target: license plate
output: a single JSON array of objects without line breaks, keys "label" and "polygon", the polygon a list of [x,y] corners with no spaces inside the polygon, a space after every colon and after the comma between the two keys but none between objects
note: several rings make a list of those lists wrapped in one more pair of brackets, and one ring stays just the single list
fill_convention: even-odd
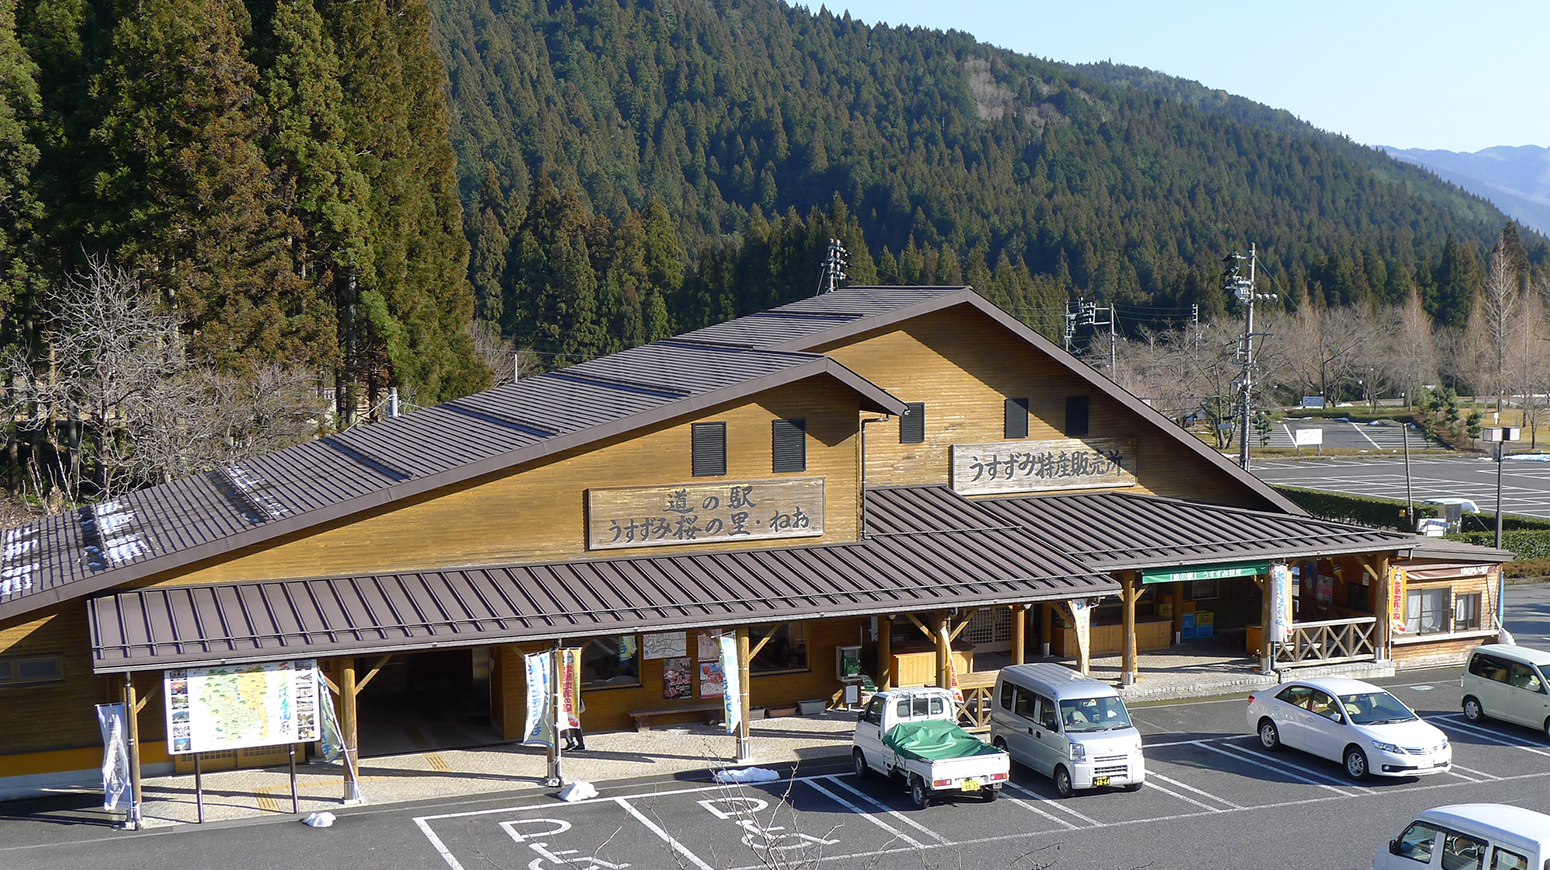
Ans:
[{"label": "license plate", "polygon": [[980,781],[977,779],[966,779],[961,782],[961,790],[965,792],[974,792],[980,790]]},{"label": "license plate", "polygon": [[1110,776],[1098,776],[1093,778],[1093,785],[1096,787],[1107,786],[1110,782]]}]

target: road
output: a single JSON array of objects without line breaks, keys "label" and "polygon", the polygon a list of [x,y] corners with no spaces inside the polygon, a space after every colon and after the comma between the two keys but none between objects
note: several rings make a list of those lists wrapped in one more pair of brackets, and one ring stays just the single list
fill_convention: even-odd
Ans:
[{"label": "road", "polygon": [[[1150,780],[1137,794],[1105,790],[1060,801],[1047,780],[1017,766],[1005,797],[989,805],[969,798],[913,809],[901,784],[872,777],[861,781],[846,766],[809,764],[781,781],[747,786],[665,781],[624,785],[574,805],[535,795],[340,810],[334,828],[313,830],[286,818],[128,833],[0,818],[0,868],[89,870],[93,868],[188,868],[326,870],[348,867],[484,870],[491,867],[542,870],[829,868],[1041,868],[1111,870],[1130,868],[1360,868],[1420,808],[1470,801],[1506,802],[1550,812],[1550,746],[1542,733],[1509,725],[1465,723],[1458,709],[1458,670],[1403,673],[1383,684],[1448,734],[1454,745],[1455,770],[1423,778],[1352,783],[1338,765],[1292,751],[1266,753],[1246,731],[1242,698],[1137,707],[1133,712],[1145,742]],[[1523,641],[1550,647],[1550,586],[1520,586],[1509,589],[1509,625]]]},{"label": "road", "polygon": [[[1366,495],[1405,501],[1405,466],[1401,457],[1371,458],[1362,457],[1302,461],[1278,459],[1255,459],[1250,470],[1264,482],[1356,495]],[[1437,497],[1462,497],[1472,499],[1482,511],[1493,512],[1496,500],[1496,463],[1481,457],[1426,457],[1412,457],[1410,464],[1411,490],[1416,501]],[[1503,505],[1506,513],[1550,518],[1550,462],[1507,459],[1502,466]]]}]

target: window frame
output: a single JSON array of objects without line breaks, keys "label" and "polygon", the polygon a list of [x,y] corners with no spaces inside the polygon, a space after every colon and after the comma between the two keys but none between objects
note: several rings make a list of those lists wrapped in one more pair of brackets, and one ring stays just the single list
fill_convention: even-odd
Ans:
[{"label": "window frame", "polygon": [[[725,477],[728,473],[728,460],[727,427],[724,421],[691,423],[691,471],[693,477]],[[716,460],[715,454],[702,452],[702,437],[719,441],[719,466],[714,464]],[[705,443],[705,448],[709,449],[709,444]]]},{"label": "window frame", "polygon": [[[1088,437],[1091,432],[1091,395],[1074,395],[1066,397],[1066,409],[1065,424],[1063,430],[1066,436],[1071,438]],[[1079,426],[1074,424],[1080,422]]]},{"label": "window frame", "polygon": [[[0,689],[18,687],[45,685],[61,683],[66,679],[63,654],[45,654],[47,655],[13,656],[0,658],[0,663],[6,666],[5,676],[0,679]],[[20,673],[23,666],[46,661],[52,665],[50,676],[42,677],[23,678]]]},{"label": "window frame", "polygon": [[[1413,588],[1406,590],[1405,625],[1404,635],[1409,636],[1419,636],[1452,633],[1451,586]],[[1433,614],[1435,627],[1430,630],[1426,630],[1424,621],[1428,612]],[[1428,597],[1440,596],[1440,600],[1429,612],[1426,606]],[[1411,606],[1412,602],[1417,602],[1413,612]]]},{"label": "window frame", "polygon": [[[770,635],[771,636],[786,632],[789,645],[796,646],[792,639],[793,632],[798,635],[804,664],[800,667],[766,668],[756,667],[758,656],[751,656],[749,662],[749,673],[752,677],[811,672],[811,658],[804,626],[799,622],[779,624]],[[749,628],[749,636],[750,648],[759,643],[765,635],[756,635],[755,631],[760,631],[762,627],[755,626]],[[760,656],[765,652],[761,649]]]},{"label": "window frame", "polygon": [[907,412],[899,418],[900,422],[899,443],[904,444],[917,444],[925,442],[925,402],[908,402],[906,406]]},{"label": "window frame", "polygon": [[581,691],[586,692],[639,688],[643,685],[642,676],[642,646],[639,633],[631,633],[592,638],[583,645],[579,669],[584,670],[587,662],[587,651],[600,641],[618,640],[624,638],[632,639],[634,646],[635,681],[631,683],[601,683],[597,681],[587,681],[583,679],[580,683]]},{"label": "window frame", "polygon": [[1009,397],[1005,399],[1004,418],[1004,440],[1025,439],[1029,437],[1030,399]]},{"label": "window frame", "polygon": [[[1470,631],[1482,629],[1483,623],[1483,595],[1479,592],[1458,594],[1453,595],[1453,623],[1455,631]],[[1461,617],[1461,611],[1464,607],[1472,610],[1472,616],[1467,618]]]},{"label": "window frame", "polygon": [[[781,418],[771,422],[771,468],[773,474],[802,473],[807,470],[806,445],[807,441],[806,418]],[[782,450],[783,438],[782,431],[783,426],[788,427],[785,435],[787,450]],[[787,460],[788,467],[783,467],[782,458]],[[791,450],[795,451],[794,455],[788,455]],[[794,446],[790,440],[794,438]]]}]

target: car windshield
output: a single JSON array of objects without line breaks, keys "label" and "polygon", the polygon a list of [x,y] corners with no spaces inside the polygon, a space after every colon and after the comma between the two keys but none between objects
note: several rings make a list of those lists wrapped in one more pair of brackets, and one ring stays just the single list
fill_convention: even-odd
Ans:
[{"label": "car windshield", "polygon": [[1410,721],[1418,718],[1403,703],[1387,692],[1380,691],[1339,695],[1340,702],[1352,724],[1360,725]]},{"label": "car windshield", "polygon": [[1065,732],[1078,732],[1101,731],[1129,727],[1131,723],[1123,703],[1116,697],[1104,697],[1067,700],[1062,700],[1059,704]]}]

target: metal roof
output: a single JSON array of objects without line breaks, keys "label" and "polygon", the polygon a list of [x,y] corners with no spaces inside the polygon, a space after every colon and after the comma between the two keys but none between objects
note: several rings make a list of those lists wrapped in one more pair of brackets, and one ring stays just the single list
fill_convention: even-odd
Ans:
[{"label": "metal roof", "polygon": [[4,532],[4,563],[0,570],[0,619],[145,577],[404,498],[471,479],[806,378],[827,374],[860,393],[863,409],[902,414],[904,404],[827,356],[809,353],[706,346],[668,340],[641,347],[254,458],[209,473],[182,478]]},{"label": "metal roof", "polygon": [[948,608],[1117,594],[1118,583],[1046,548],[1020,529],[992,529],[880,536],[855,543],[706,554],[624,558],[343,577],[143,588],[100,597],[87,602],[95,672],[105,673],[193,664],[231,663],[594,636],[759,624],[799,619],[906,613]]},{"label": "metal roof", "polygon": [[953,306],[970,305],[998,323],[1157,428],[1238,481],[1268,504],[1289,514],[1306,515],[1305,510],[1186,431],[1169,419],[1036,331],[982,297],[969,286],[900,287],[857,286],[826,293],[682,335],[682,340],[703,343],[717,343],[732,347],[809,351],[834,346],[846,339]]},{"label": "metal roof", "polygon": [[1091,570],[1107,572],[1150,567],[1230,562],[1274,558],[1299,558],[1351,553],[1410,550],[1421,543],[1413,535],[1341,524],[1326,520],[1151,496],[1115,492],[966,499],[944,486],[870,489],[867,493],[868,527],[876,534],[907,533],[929,529],[1019,528],[1043,542],[1050,550],[1070,556]]}]

